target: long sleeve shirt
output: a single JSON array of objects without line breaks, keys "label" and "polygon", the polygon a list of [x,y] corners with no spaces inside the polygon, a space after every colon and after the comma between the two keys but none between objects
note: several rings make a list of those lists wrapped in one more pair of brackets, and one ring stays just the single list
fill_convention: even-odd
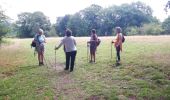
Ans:
[{"label": "long sleeve shirt", "polygon": [[116,36],[116,39],[114,41],[114,46],[116,47],[120,46],[120,50],[122,51],[122,33],[118,33]]}]

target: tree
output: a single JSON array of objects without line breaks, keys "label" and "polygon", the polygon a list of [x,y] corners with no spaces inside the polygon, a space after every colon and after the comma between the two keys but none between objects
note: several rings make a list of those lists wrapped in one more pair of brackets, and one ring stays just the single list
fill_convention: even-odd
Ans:
[{"label": "tree", "polygon": [[63,17],[59,17],[57,18],[56,27],[56,32],[57,32],[59,36],[64,36],[64,32],[66,29],[68,25],[68,23],[70,19],[70,16],[72,15],[66,15]]},{"label": "tree", "polygon": [[166,18],[162,24],[162,28],[164,29],[164,34],[170,34],[170,15],[167,19]]},{"label": "tree", "polygon": [[70,28],[73,32],[73,35],[76,36],[84,36],[86,35],[87,36],[89,32],[90,34],[91,29],[95,28],[96,30],[100,29],[100,24],[101,24],[100,22],[99,13],[102,8],[101,6],[96,5],[92,5],[89,7],[85,8],[85,9],[78,12],[73,15],[66,15],[63,17],[59,17],[57,18],[56,27],[57,33],[59,33],[59,36],[62,36],[66,28]]},{"label": "tree", "polygon": [[127,27],[135,27],[139,28],[143,26],[143,24],[145,24],[155,22],[159,23],[159,21],[155,18],[152,15],[152,10],[150,7],[143,3],[139,2],[134,2],[136,3],[127,4],[123,4],[119,6],[116,6],[114,5],[110,7],[106,8],[102,8],[101,6],[95,5],[94,4],[72,15],[66,15],[63,17],[59,17],[57,20],[56,25],[56,29],[58,33],[64,33],[64,31],[66,28],[70,28],[75,36],[87,36],[93,28],[97,30],[97,34],[100,35],[112,35],[113,29],[117,26],[123,27],[122,28],[125,32]]},{"label": "tree", "polygon": [[0,43],[2,40],[3,36],[5,36],[9,31],[9,27],[8,26],[9,24],[8,19],[9,21],[9,17],[7,17],[4,13],[4,12],[0,7]]},{"label": "tree", "polygon": [[88,28],[88,24],[86,22],[82,17],[80,14],[81,13],[77,13],[75,14],[72,16],[71,16],[67,26],[72,30],[74,36],[83,36],[87,35]]},{"label": "tree", "polygon": [[115,25],[116,21],[121,17],[119,16],[115,13],[115,9],[119,6],[112,5],[114,6],[112,6],[108,8],[102,9],[99,13],[99,18],[101,19],[100,23],[101,21],[101,26],[100,31],[101,35],[112,35],[113,28],[117,25]]},{"label": "tree", "polygon": [[115,20],[116,24],[114,25],[122,27],[124,29],[128,28],[126,27],[134,26],[141,27],[144,23],[148,23],[151,22],[152,16],[152,11],[150,7],[140,2],[135,2],[137,3],[127,4],[123,4],[120,6],[115,8],[115,16],[116,16],[120,17]]},{"label": "tree", "polygon": [[57,36],[57,33],[55,27],[56,29],[56,25],[54,23],[51,27],[50,31],[48,32],[47,36],[52,37],[53,36]]},{"label": "tree", "polygon": [[18,28],[19,26],[18,30],[19,29],[18,31],[20,32],[19,36],[22,37],[33,37],[36,32],[37,32],[39,28],[42,28],[47,36],[49,29],[50,31],[51,24],[49,18],[46,16],[41,12],[37,12],[31,13],[25,12],[18,15],[18,17],[19,21],[18,19],[17,24]]},{"label": "tree", "polygon": [[168,10],[169,8],[170,10],[170,0],[168,0],[168,3],[167,1],[166,5],[164,9],[167,14]]},{"label": "tree", "polygon": [[88,28],[87,32],[90,33],[91,29],[94,29],[99,30],[101,22],[101,20],[99,16],[99,12],[103,9],[102,7],[98,5],[93,4],[89,7],[85,8],[85,9],[80,11],[79,13],[81,14],[82,18],[86,24]]}]

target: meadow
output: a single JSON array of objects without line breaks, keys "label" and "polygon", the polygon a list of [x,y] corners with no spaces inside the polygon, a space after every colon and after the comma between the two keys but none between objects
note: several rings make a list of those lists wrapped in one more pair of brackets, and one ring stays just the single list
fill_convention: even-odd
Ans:
[{"label": "meadow", "polygon": [[111,60],[111,41],[115,37],[98,37],[101,39],[101,43],[97,49],[96,63],[88,63],[87,56],[87,43],[88,37],[76,37],[78,51],[76,59],[76,63],[74,71],[72,73],[63,70],[65,65],[65,55],[62,46],[56,53],[56,64],[55,61],[55,55],[54,46],[60,42],[61,38],[47,38],[45,53],[45,66],[38,66],[37,55],[34,56],[34,49],[30,47],[31,39],[8,39],[1,45],[0,52],[0,100],[170,100],[170,36],[127,36],[124,44],[123,45],[123,50],[121,54],[121,66],[115,66],[115,59],[116,55],[114,47],[112,49],[113,56]]}]

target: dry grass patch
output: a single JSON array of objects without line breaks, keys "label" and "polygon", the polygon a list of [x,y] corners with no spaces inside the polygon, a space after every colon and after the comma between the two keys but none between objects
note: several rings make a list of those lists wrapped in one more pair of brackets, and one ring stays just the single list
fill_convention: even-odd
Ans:
[{"label": "dry grass patch", "polygon": [[126,38],[128,41],[142,43],[142,42],[153,43],[169,43],[170,41],[170,36],[127,36]]},{"label": "dry grass patch", "polygon": [[[11,40],[12,43],[8,45],[3,45],[0,50],[0,63],[1,71],[2,71],[4,75],[9,76],[13,74],[8,74],[9,73],[14,73],[10,71],[12,71],[17,67],[23,64],[25,61],[26,60],[23,55],[24,52],[20,43],[21,43],[21,40],[17,39],[13,39],[15,40]],[[6,72],[7,74],[5,74]]]}]

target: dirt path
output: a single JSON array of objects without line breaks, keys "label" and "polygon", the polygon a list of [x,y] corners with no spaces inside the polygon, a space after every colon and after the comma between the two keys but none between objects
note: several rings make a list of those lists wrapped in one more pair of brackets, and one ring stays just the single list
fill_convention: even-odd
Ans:
[{"label": "dirt path", "polygon": [[56,73],[55,71],[56,78],[57,79],[53,80],[54,87],[55,97],[54,95],[54,100],[57,100],[61,98],[63,100],[84,100],[85,98],[85,92],[78,86],[78,82],[74,79],[74,75],[73,77],[74,72],[65,71],[64,68],[65,65],[64,64],[56,63],[56,67],[55,65],[54,67],[55,63],[56,62],[47,60],[48,64],[48,66],[52,66],[49,68],[53,70],[54,71],[55,69]]}]

